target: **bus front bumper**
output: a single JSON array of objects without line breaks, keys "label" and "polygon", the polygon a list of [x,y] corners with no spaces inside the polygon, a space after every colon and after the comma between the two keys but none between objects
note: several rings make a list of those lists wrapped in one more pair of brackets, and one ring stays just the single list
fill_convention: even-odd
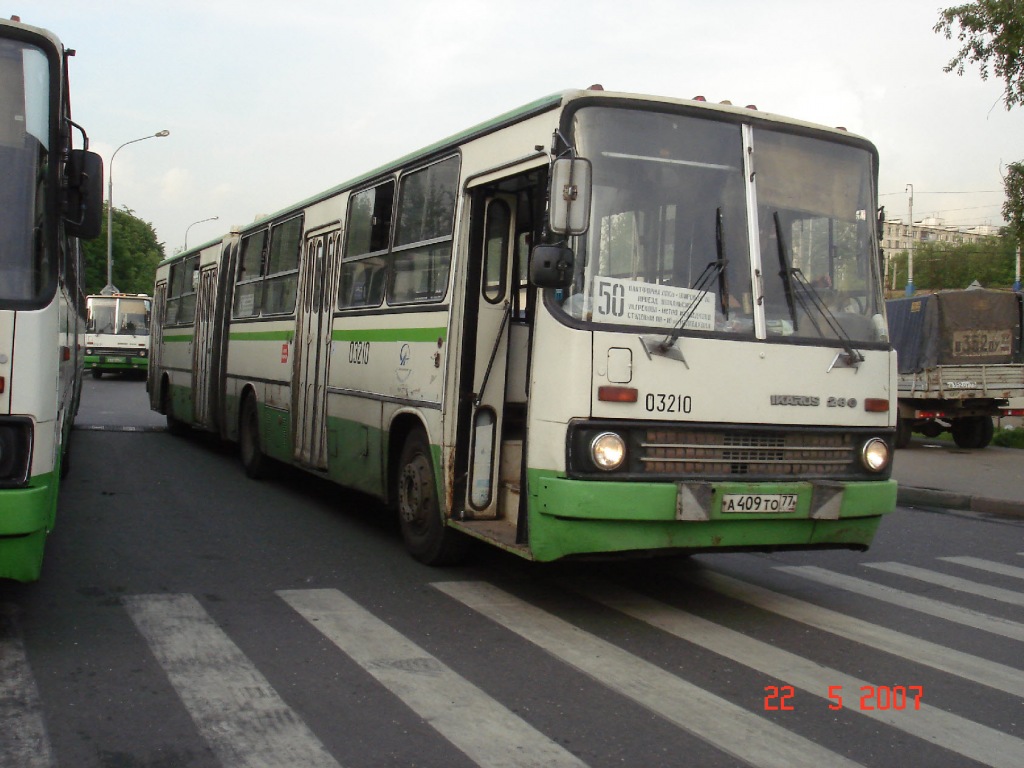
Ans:
[{"label": "bus front bumper", "polygon": [[0,577],[22,581],[33,581],[39,578],[46,537],[53,525],[55,509],[56,473],[34,477],[28,487],[2,490],[3,506],[0,512]]},{"label": "bus front bumper", "polygon": [[763,551],[791,548],[838,548],[868,549],[882,516],[896,508],[896,481],[890,480],[855,482],[709,482],[654,483],[575,480],[536,471],[530,476],[529,533],[531,556],[538,560],[551,560],[573,555],[619,552],[748,550]]}]

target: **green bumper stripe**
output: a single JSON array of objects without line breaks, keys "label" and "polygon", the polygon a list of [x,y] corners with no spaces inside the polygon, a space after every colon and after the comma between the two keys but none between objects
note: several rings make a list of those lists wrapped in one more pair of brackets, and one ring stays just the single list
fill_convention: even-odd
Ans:
[{"label": "green bumper stripe", "polygon": [[337,330],[332,333],[332,341],[404,342],[435,342],[439,339],[445,340],[447,335],[447,328],[413,328],[391,329],[366,329],[362,330],[354,329]]}]

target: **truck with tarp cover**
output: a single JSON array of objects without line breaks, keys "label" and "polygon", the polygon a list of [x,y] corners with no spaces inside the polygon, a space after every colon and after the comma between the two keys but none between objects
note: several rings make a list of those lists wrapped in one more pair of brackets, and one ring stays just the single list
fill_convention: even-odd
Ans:
[{"label": "truck with tarp cover", "polygon": [[994,432],[993,417],[1024,415],[1020,398],[1024,398],[1024,349],[1022,345],[1022,302],[1020,293],[1003,290],[972,288],[889,300],[886,308],[891,339],[898,356],[898,419],[896,447],[906,447],[914,431],[932,438],[948,430],[959,448],[984,449],[991,442]]}]

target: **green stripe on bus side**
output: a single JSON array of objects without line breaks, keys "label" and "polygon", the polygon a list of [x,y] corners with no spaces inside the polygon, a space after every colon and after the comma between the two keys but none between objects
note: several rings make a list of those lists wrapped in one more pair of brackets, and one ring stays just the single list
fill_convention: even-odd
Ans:
[{"label": "green stripe on bus side", "polygon": [[162,340],[166,343],[185,342],[192,342],[194,334],[190,333],[184,334],[169,334],[165,333]]},{"label": "green stripe on bus side", "polygon": [[445,340],[447,335],[447,328],[409,328],[387,329],[351,329],[335,330],[332,334],[332,341],[400,342],[435,342],[439,339]]},{"label": "green stripe on bus side", "polygon": [[294,330],[281,330],[277,331],[232,332],[231,331],[228,338],[232,341],[284,341],[291,342],[294,337]]}]

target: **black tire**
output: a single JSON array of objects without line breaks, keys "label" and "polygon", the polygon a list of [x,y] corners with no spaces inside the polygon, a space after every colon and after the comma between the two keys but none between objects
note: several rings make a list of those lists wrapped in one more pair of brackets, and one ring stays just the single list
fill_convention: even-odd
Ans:
[{"label": "black tire", "polygon": [[438,502],[437,489],[432,457],[428,441],[422,430],[417,429],[409,434],[403,447],[395,481],[394,497],[398,512],[400,529],[407,549],[414,558],[425,564],[435,566],[456,564],[464,560],[468,552],[469,540],[465,535],[445,525]]},{"label": "black tire", "polygon": [[165,382],[161,398],[161,411],[164,413],[166,421],[166,429],[169,434],[176,436],[181,436],[185,434],[189,431],[189,426],[184,422],[176,418],[173,414],[173,410],[170,393],[170,387],[169,382]]},{"label": "black tire", "polygon": [[982,449],[989,445],[994,435],[994,426],[991,418],[986,416],[976,416],[953,419],[951,426],[951,431],[953,439],[957,446],[964,449]]},{"label": "black tire", "polygon": [[239,425],[239,455],[246,475],[252,479],[260,479],[266,476],[268,460],[261,447],[258,410],[255,397],[247,396],[243,403]]},{"label": "black tire", "polygon": [[912,431],[906,420],[897,415],[897,421],[894,445],[896,449],[904,449],[908,447],[911,441]]},{"label": "black tire", "polygon": [[102,379],[102,370],[98,368],[91,369],[91,374],[94,379]]}]

